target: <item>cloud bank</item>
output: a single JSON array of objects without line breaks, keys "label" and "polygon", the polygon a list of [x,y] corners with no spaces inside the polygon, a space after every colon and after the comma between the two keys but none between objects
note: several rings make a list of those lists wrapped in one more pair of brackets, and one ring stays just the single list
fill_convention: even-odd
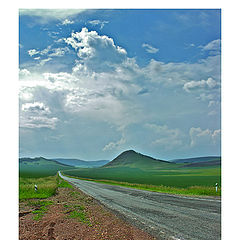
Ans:
[{"label": "cloud bank", "polygon": [[[166,111],[163,107],[163,103],[176,114],[178,103],[172,103],[172,96],[177,95],[181,101],[189,101],[183,99],[191,95],[195,97],[195,101],[203,101],[209,111],[209,116],[214,116],[213,112],[217,113],[214,108],[219,101],[220,89],[220,58],[218,54],[209,56],[194,63],[182,62],[164,62],[152,59],[143,67],[138,65],[136,59],[128,56],[127,50],[115,43],[113,39],[105,35],[101,35],[96,31],[90,31],[85,27],[77,32],[72,32],[70,36],[61,39],[58,46],[49,46],[41,50],[37,49],[31,49],[27,51],[30,57],[40,57],[38,67],[25,66],[19,70],[20,88],[20,127],[31,129],[47,128],[54,131],[61,123],[68,122],[67,116],[77,117],[83,121],[105,123],[123,136],[118,140],[114,137],[100,148],[103,152],[119,149],[129,141],[128,129],[132,126],[138,124],[144,127],[152,137],[148,144],[155,148],[160,148],[166,151],[177,148],[194,147],[205,142],[216,143],[220,141],[220,130],[210,129],[203,130],[199,127],[193,127],[193,123],[189,124],[187,130],[180,130],[180,127],[174,126],[164,123],[151,123],[152,117],[160,120],[168,117]],[[71,52],[76,57],[71,71],[51,71],[51,63]],[[203,47],[204,51],[216,50],[219,43],[217,40]],[[159,50],[147,44],[141,45],[150,53],[155,53]],[[151,100],[150,92],[157,97]],[[156,112],[149,112],[151,107],[155,108]],[[191,142],[186,147],[186,138]],[[193,110],[185,109],[184,110],[191,112]],[[47,72],[44,67],[49,67]]]}]

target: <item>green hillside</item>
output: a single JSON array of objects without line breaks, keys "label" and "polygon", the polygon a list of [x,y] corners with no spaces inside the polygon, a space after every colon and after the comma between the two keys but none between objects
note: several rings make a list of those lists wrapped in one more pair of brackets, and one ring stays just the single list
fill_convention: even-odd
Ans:
[{"label": "green hillside", "polygon": [[167,162],[168,161],[158,160],[153,158],[136,152],[132,150],[129,150],[122,153],[113,160],[107,164],[103,166],[103,168],[122,167],[142,168],[145,169],[154,168],[156,169],[161,168],[164,166],[170,166],[175,165],[175,163]]},{"label": "green hillside", "polygon": [[37,157],[39,158],[20,158],[19,161],[19,173],[20,177],[38,177],[51,176],[56,175],[57,171],[61,170],[65,170],[74,169],[74,167],[59,163],[55,161],[49,160],[42,157]]},{"label": "green hillside", "polygon": [[64,170],[63,173],[74,176],[84,178],[102,180],[107,180],[123,182],[134,183],[157,185],[161,185],[175,187],[205,186],[214,186],[217,181],[220,185],[221,179],[221,170],[220,166],[187,166],[184,163],[180,164],[159,160],[153,158],[136,152],[131,150],[122,153],[113,160],[104,166],[99,168],[87,169]]}]

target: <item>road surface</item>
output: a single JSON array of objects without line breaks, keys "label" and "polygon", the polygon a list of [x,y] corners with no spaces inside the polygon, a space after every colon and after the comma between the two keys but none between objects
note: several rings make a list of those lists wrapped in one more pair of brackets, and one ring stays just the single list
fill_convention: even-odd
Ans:
[{"label": "road surface", "polygon": [[221,201],[218,199],[210,199],[185,197],[167,194],[140,190],[104,184],[76,179],[63,176],[59,173],[61,177],[73,184],[82,191],[87,194],[98,200],[105,206],[121,216],[130,223],[148,232],[158,239],[171,239],[175,240],[179,239],[202,240],[214,240],[221,239]]}]

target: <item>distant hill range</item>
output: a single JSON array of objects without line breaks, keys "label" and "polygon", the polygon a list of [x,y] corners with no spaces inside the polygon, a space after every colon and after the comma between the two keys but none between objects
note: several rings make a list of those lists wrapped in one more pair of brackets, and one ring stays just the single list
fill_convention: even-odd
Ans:
[{"label": "distant hill range", "polygon": [[166,161],[154,158],[132,150],[128,150],[121,153],[110,162],[101,167],[95,168],[76,168],[72,170],[65,170],[61,172],[67,175],[79,177],[85,179],[89,179],[106,180],[141,184],[170,186],[183,188],[193,186],[215,186],[216,182],[221,182],[221,177],[220,158],[205,158],[185,159],[181,159],[182,163],[177,163],[173,161]]},{"label": "distant hill range", "polygon": [[54,175],[60,170],[66,170],[73,169],[74,167],[55,161],[43,158],[44,157],[38,157],[34,158],[19,158],[19,170],[20,176],[38,177],[43,176]]},{"label": "distant hill range", "polygon": [[93,161],[91,162],[74,159],[48,159],[41,157],[37,157],[35,158],[19,158],[19,173],[20,177],[38,177],[51,176],[56,175],[57,172],[61,170],[72,170],[77,168],[78,167],[85,168],[89,168],[98,167],[103,165],[109,161]]},{"label": "distant hill range", "polygon": [[85,168],[100,167],[108,163],[110,161],[108,160],[103,160],[91,161],[87,161],[76,159],[72,159],[58,158],[54,158],[56,159],[51,159],[49,160],[55,161],[59,163],[71,166]]},{"label": "distant hill range", "polygon": [[128,150],[123,152],[111,161],[105,160],[91,161],[87,161],[76,159],[67,159],[63,158],[47,159],[42,157],[32,158],[19,158],[19,168],[20,176],[25,175],[34,177],[46,175],[52,175],[56,174],[60,170],[71,170],[83,168],[95,168],[108,169],[131,168],[147,170],[153,169],[156,170],[164,168],[166,169],[175,168],[207,167],[216,166],[221,166],[221,157],[216,156],[202,157],[191,158],[181,159],[176,159],[171,161],[167,161],[154,158],[137,152],[133,150]]},{"label": "distant hill range", "polygon": [[[27,164],[28,163],[34,163],[38,165],[40,160],[50,161],[48,162],[58,164],[65,166],[81,167],[86,168],[95,167],[99,167],[104,165],[108,163],[110,161],[108,160],[103,160],[91,161],[87,161],[76,159],[70,159],[60,158],[52,159],[48,159],[41,157],[38,157],[34,158],[19,158],[19,163]],[[42,165],[42,162],[41,163]]]},{"label": "distant hill range", "polygon": [[191,158],[181,159],[177,159],[170,161],[173,162],[183,164],[184,162],[184,166],[182,167],[193,167],[216,166],[221,165],[221,157],[219,156],[209,156],[205,157],[199,157]]},{"label": "distant hill range", "polygon": [[19,158],[19,163],[27,165],[37,165],[44,164],[48,165],[51,164],[49,165],[55,164],[65,166],[69,166],[69,165],[61,163],[60,163],[57,161],[48,159],[41,157],[38,157],[34,158]]},{"label": "distant hill range", "polygon": [[171,161],[167,161],[153,158],[149,156],[136,152],[133,150],[127,150],[119,155],[114,159],[102,167],[105,168],[119,167],[123,167],[130,166],[128,167],[149,168],[157,168],[164,165],[166,166],[175,165],[173,164],[181,165],[181,167],[201,167],[216,166],[221,165],[221,157],[216,156],[200,157],[181,159],[176,159]]},{"label": "distant hill range", "polygon": [[135,150],[127,150],[119,155],[114,159],[110,162],[103,166],[103,168],[122,167],[129,167],[146,168],[150,168],[157,167],[164,164],[167,165],[174,165],[175,163],[157,159],[142,154],[134,151]]}]

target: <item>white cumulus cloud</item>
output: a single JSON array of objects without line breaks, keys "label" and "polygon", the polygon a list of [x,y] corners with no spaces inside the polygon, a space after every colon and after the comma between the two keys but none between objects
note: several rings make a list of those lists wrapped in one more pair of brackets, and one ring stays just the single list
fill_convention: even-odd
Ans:
[{"label": "white cumulus cloud", "polygon": [[[42,56],[57,57],[63,56],[68,52],[70,51],[68,47],[62,47],[56,48],[52,48],[52,46],[51,45],[46,48],[40,51],[41,50],[37,51],[36,49],[32,49],[28,51],[28,53],[31,57],[37,55],[37,54]],[[40,59],[39,55],[38,57],[33,58],[37,60]]]},{"label": "white cumulus cloud", "polygon": [[219,39],[215,40],[214,40],[210,42],[206,45],[201,48],[205,51],[220,51],[221,44],[221,40]]},{"label": "white cumulus cloud", "polygon": [[68,20],[70,19],[66,19],[62,21],[62,25],[67,25],[74,24],[74,21]]},{"label": "white cumulus cloud", "polygon": [[58,118],[54,117],[51,118],[43,116],[30,116],[26,118],[22,117],[20,117],[20,127],[23,128],[28,128],[32,129],[37,128],[44,128],[55,129],[56,125],[59,120]]},{"label": "white cumulus cloud", "polygon": [[30,49],[29,51],[28,49],[28,54],[31,56],[33,56],[37,54],[40,54],[38,53],[40,52],[35,49]]},{"label": "white cumulus cloud", "polygon": [[156,53],[160,50],[156,48],[155,48],[152,46],[146,43],[144,43],[143,42],[142,47],[146,49],[145,50],[149,53]]},{"label": "white cumulus cloud", "polygon": [[119,141],[115,142],[111,142],[104,146],[105,147],[101,150],[105,151],[108,151],[118,149],[124,144],[126,143],[126,140],[124,136],[122,136],[122,137]]},{"label": "white cumulus cloud", "polygon": [[[57,102],[59,108],[57,112],[70,113],[105,122],[122,129],[131,124],[147,119],[146,110],[139,100],[143,96],[139,93],[146,93],[149,88],[158,90],[170,87],[177,89],[183,93],[182,87],[185,91],[193,92],[194,89],[208,90],[207,92],[201,91],[199,98],[211,101],[216,101],[216,97],[212,89],[219,89],[220,81],[219,75],[220,60],[219,56],[212,56],[201,60],[195,63],[176,63],[174,62],[166,63],[152,59],[145,67],[140,67],[137,63],[135,58],[129,58],[125,49],[119,46],[109,37],[105,35],[101,35],[95,31],[90,31],[86,28],[82,28],[81,32],[73,32],[68,38],[64,38],[61,44],[66,44],[66,47],[56,48],[49,46],[42,50],[38,50],[39,55],[49,57],[41,60],[39,64],[46,65],[51,59],[51,63],[55,60],[54,56],[61,56],[72,48],[76,51],[77,58],[71,72],[55,72],[38,71],[33,74],[27,68],[21,68],[19,75],[21,75],[20,88],[20,99],[25,104],[30,101],[35,102]],[[167,147],[169,141],[176,146],[180,146],[182,142],[181,133],[178,129],[169,129],[166,125],[160,126],[148,125],[148,128],[154,129],[160,135],[151,142],[156,145],[161,145]],[[42,65],[37,65],[40,69]],[[32,54],[36,53],[36,49]]]},{"label": "white cumulus cloud", "polygon": [[91,31],[89,32],[87,28],[82,28],[81,32],[72,33],[70,37],[65,39],[65,42],[73,47],[77,52],[78,57],[83,61],[86,66],[96,72],[101,71],[106,71],[113,68],[114,65],[122,63],[126,58],[126,50],[118,46],[114,43],[113,39],[105,35],[101,36],[95,31]]},{"label": "white cumulus cloud", "polygon": [[220,139],[220,135],[221,131],[220,129],[214,130],[207,129],[203,130],[199,127],[195,128],[196,127],[191,127],[189,131],[190,139],[191,139],[190,146],[193,147],[199,145],[210,145],[214,144],[219,143]]},{"label": "white cumulus cloud", "polygon": [[[216,56],[211,56],[194,63],[181,62],[179,63],[172,62],[166,63],[152,59],[147,66],[141,69],[145,79],[149,80],[153,83],[157,83],[166,87],[184,87],[188,90],[199,87],[204,86],[213,87],[214,84],[220,85],[220,56],[218,55]],[[208,79],[206,80],[200,81],[203,79]]]},{"label": "white cumulus cloud", "polygon": [[215,87],[219,84],[216,81],[211,78],[206,79],[208,80],[192,81],[188,82],[184,84],[183,89],[188,92],[192,91],[190,90],[203,89],[205,88],[210,89]]},{"label": "white cumulus cloud", "polygon": [[90,20],[89,22],[88,20],[88,23],[94,26],[95,26],[99,25],[101,30],[103,28],[105,24],[109,23],[109,21],[94,20]]},{"label": "white cumulus cloud", "polygon": [[31,103],[26,103],[22,105],[22,111],[26,112],[42,114],[46,114],[50,113],[49,107],[47,107],[44,103],[40,102],[35,102]]},{"label": "white cumulus cloud", "polygon": [[31,74],[29,70],[24,68],[25,69],[19,69],[19,78],[22,78],[30,76]]},{"label": "white cumulus cloud", "polygon": [[30,102],[32,103],[28,103],[22,104],[22,105],[20,113],[20,127],[23,128],[46,128],[55,129],[56,125],[59,120],[57,117],[52,117],[51,114],[50,108],[43,103],[41,102]]}]

